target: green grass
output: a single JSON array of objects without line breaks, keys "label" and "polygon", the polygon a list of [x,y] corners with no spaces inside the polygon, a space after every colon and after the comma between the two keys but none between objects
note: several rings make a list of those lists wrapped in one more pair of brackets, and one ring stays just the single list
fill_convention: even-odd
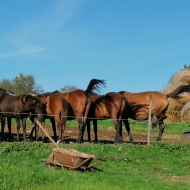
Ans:
[{"label": "green grass", "polygon": [[[128,161],[120,160],[111,158],[106,162],[101,162],[90,170],[82,171],[66,169],[62,169],[58,167],[54,167],[48,168],[42,159],[47,157],[54,145],[40,142],[0,142],[0,189],[3,190],[17,189],[22,190],[60,190],[64,189],[71,190],[103,190],[108,189],[117,190],[121,190],[125,189],[130,190],[158,190],[163,189],[190,190],[190,176],[189,172],[190,168],[190,144],[186,143],[169,143],[163,142],[151,143],[149,146],[140,144],[131,144],[127,143],[119,144],[63,144],[59,145],[64,148],[72,148],[88,154],[93,154],[97,157],[102,158],[106,156],[115,156],[123,158],[127,158]],[[181,123],[176,123],[174,124],[166,124],[166,128],[164,134],[179,135],[181,132],[189,130],[189,125]],[[131,130],[140,134],[147,133],[147,122],[140,123],[132,120],[130,120]],[[111,126],[115,130],[111,121],[109,119],[104,121],[99,121],[98,125],[100,129],[110,129]],[[67,126],[72,127],[78,125],[74,119],[73,121],[68,121]]]},{"label": "green grass", "polygon": [[[75,189],[80,190],[89,190],[97,189],[101,190],[108,189],[116,190],[131,189],[144,189],[148,190],[171,189],[190,189],[190,179],[188,182],[183,180],[185,178],[190,177],[189,173],[190,165],[190,145],[181,143],[170,143],[170,144],[161,142],[152,144],[148,146],[144,145],[136,144],[90,144],[84,145],[76,144],[72,145],[61,144],[60,147],[72,148],[86,153],[95,155],[102,158],[106,156],[112,155],[127,159],[129,161],[125,161],[111,158],[106,162],[101,162],[90,170],[82,171],[66,169],[62,169],[58,167],[46,167],[46,166],[42,159],[47,157],[51,151],[53,145],[36,142],[21,142],[17,143],[0,143],[0,178],[1,190],[16,189],[45,190],[56,189],[54,190],[64,189],[71,190]],[[176,181],[171,180],[173,176],[178,176],[180,180]]]}]

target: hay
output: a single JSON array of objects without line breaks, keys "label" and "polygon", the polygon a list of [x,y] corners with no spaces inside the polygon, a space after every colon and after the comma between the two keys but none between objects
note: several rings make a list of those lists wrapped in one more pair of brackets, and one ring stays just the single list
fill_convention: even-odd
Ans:
[{"label": "hay", "polygon": [[190,123],[190,102],[186,103],[183,107],[181,111],[181,121],[186,123]]},{"label": "hay", "polygon": [[173,78],[172,83],[173,84],[177,83],[175,82],[190,83],[190,69],[186,68],[186,69],[181,70],[178,72],[176,74]]},{"label": "hay", "polygon": [[165,94],[169,94],[170,92],[170,88],[171,84],[167,85],[161,90],[161,93]]},{"label": "hay", "polygon": [[[183,121],[187,121],[187,119],[190,115],[190,110],[188,111],[189,108],[184,107],[189,101],[190,103],[190,93],[186,92],[184,92],[180,94],[179,93],[178,98],[174,99],[172,98],[168,98],[169,104],[166,114],[167,116],[166,122],[181,122],[183,118]],[[183,85],[187,85],[190,84],[190,69],[188,68],[184,68],[186,69],[181,70],[178,72],[176,74],[173,78],[172,83],[166,86],[162,89],[161,93],[166,94],[168,94],[174,91],[179,87]],[[182,112],[182,108],[183,110],[183,115]],[[187,110],[184,109],[186,108]]]},{"label": "hay", "polygon": [[169,104],[168,108],[166,112],[167,118],[165,121],[166,122],[180,122],[181,120],[181,110],[183,106],[180,103],[177,99],[169,98],[168,97]]}]

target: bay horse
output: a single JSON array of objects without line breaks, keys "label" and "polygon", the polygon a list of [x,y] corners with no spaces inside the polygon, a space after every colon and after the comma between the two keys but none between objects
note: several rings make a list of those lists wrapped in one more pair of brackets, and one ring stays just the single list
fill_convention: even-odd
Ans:
[{"label": "bay horse", "polygon": [[[66,118],[68,114],[68,102],[67,102],[59,91],[55,91],[53,92],[47,92],[42,94],[36,95],[37,99],[42,103],[43,107],[42,106],[43,118],[42,125],[45,129],[45,119],[50,119],[51,122],[54,135],[54,140],[57,141],[56,127],[58,130],[58,140],[62,141],[63,139],[63,130],[65,126],[66,122]],[[35,137],[38,142],[39,138],[39,126],[35,126],[37,125],[33,122],[33,118],[31,116],[30,120],[34,123],[34,126],[31,131],[30,135],[30,139],[32,139],[33,132],[35,129]],[[44,141],[44,133],[42,133],[42,141]]]},{"label": "bay horse", "polygon": [[76,90],[66,93],[62,93],[63,97],[68,101],[69,107],[67,120],[71,120],[76,119],[78,123],[79,128],[79,132],[77,141],[75,142],[79,143],[83,143],[83,137],[85,129],[87,117],[90,109],[91,104],[91,100],[90,96],[96,91],[99,91],[101,86],[104,86],[105,88],[105,81],[103,80],[96,79],[92,79],[89,83],[86,90],[82,90],[80,89]]},{"label": "bay horse", "polygon": [[124,111],[128,105],[127,99],[120,94],[116,92],[109,92],[104,95],[101,95],[93,94],[91,97],[92,104],[91,105],[87,120],[87,127],[88,139],[89,143],[91,141],[90,130],[90,121],[94,122],[93,123],[95,139],[95,143],[96,142],[98,141],[97,132],[97,120],[100,120],[111,119],[116,131],[115,142],[117,143],[121,143],[122,141],[122,136],[120,128],[121,123],[121,119]]},{"label": "bay horse", "polygon": [[40,122],[42,118],[42,106],[40,102],[36,97],[29,94],[13,95],[14,94],[5,93],[1,93],[0,96],[0,115],[1,119],[2,137],[4,133],[4,127],[5,123],[3,119],[4,118],[6,117],[8,119],[8,123],[9,135],[11,135],[11,118],[16,118],[17,128],[17,141],[21,140],[20,139],[19,135],[20,125],[20,120],[22,121],[23,129],[23,140],[26,141],[26,121],[27,117],[32,114],[34,117],[34,119],[38,119]]},{"label": "bay horse", "polygon": [[[126,92],[128,91],[123,91],[119,92],[121,95],[125,97],[128,101],[129,106],[127,106],[124,112],[122,119],[129,136],[129,141],[132,142],[133,140],[132,133],[131,135],[128,119],[129,118],[136,120],[142,121],[143,120],[147,120],[149,115],[149,109],[150,101],[152,101],[152,107],[151,114],[152,116],[156,116],[157,120],[151,124],[154,129],[158,123],[159,125],[159,134],[157,138],[157,141],[161,141],[164,130],[165,129],[164,120],[165,119],[167,118],[166,113],[169,103],[168,98],[177,98],[179,94],[186,91],[190,92],[190,85],[183,85],[181,86],[180,86],[172,92],[168,94],[164,94],[160,92],[154,91],[148,91],[136,93]],[[122,129],[122,125],[120,129],[121,131]]]}]

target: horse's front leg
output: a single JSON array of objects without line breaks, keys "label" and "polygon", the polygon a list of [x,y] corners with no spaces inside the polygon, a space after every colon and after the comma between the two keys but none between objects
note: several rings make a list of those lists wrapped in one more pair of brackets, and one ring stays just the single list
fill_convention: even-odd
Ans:
[{"label": "horse's front leg", "polygon": [[20,133],[19,135],[20,127],[20,116],[18,116],[16,117],[17,129],[17,141],[20,141]]},{"label": "horse's front leg", "polygon": [[26,141],[26,118],[25,116],[22,120],[23,132],[23,140]]},{"label": "horse's front leg", "polygon": [[5,121],[6,117],[3,117],[1,114],[0,118],[1,116],[0,120],[1,118],[1,136],[3,140],[4,137],[4,133]]},{"label": "horse's front leg", "polygon": [[11,129],[11,117],[7,117],[8,127],[9,134],[9,138],[12,138]]}]

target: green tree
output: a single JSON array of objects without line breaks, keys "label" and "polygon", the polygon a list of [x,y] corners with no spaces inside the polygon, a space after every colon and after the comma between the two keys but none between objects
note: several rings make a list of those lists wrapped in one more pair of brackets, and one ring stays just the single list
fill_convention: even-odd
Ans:
[{"label": "green tree", "polygon": [[21,73],[17,76],[11,80],[5,79],[4,78],[1,82],[0,80],[0,88],[2,88],[10,92],[12,92],[16,94],[27,94],[31,93],[34,94],[38,94],[43,93],[43,90],[41,85],[39,85],[35,84],[35,80],[33,76],[31,75],[25,75]]},{"label": "green tree", "polygon": [[75,86],[71,85],[67,85],[59,90],[64,93],[65,93],[73,91],[78,89],[80,89]]}]

